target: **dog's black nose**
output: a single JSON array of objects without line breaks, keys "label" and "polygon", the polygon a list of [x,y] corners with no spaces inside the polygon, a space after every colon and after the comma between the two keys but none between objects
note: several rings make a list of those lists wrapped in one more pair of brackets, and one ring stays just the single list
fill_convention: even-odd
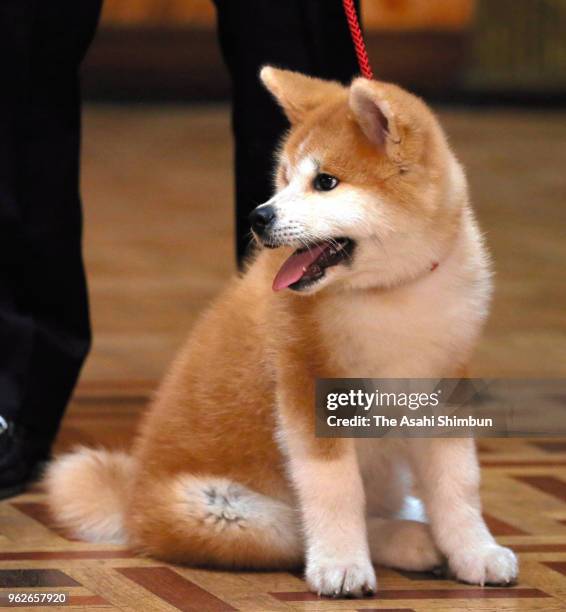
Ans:
[{"label": "dog's black nose", "polygon": [[252,229],[259,234],[263,233],[266,229],[274,220],[276,216],[275,208],[270,205],[267,206],[263,205],[254,209],[250,214],[249,219]]}]

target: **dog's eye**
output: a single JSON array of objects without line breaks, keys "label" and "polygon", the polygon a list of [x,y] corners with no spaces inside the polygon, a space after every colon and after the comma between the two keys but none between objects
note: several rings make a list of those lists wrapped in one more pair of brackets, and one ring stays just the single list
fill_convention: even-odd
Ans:
[{"label": "dog's eye", "polygon": [[314,178],[313,182],[313,186],[315,190],[320,191],[329,191],[335,188],[339,184],[339,180],[335,177],[331,175],[324,173],[320,173]]}]

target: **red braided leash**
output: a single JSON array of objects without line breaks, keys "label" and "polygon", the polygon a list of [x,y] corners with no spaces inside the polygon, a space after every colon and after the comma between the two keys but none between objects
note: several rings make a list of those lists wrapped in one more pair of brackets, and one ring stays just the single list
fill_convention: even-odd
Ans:
[{"label": "red braided leash", "polygon": [[374,78],[362,32],[360,26],[354,2],[354,0],[343,0],[343,5],[354,46],[360,69],[362,76],[368,79],[372,79]]}]

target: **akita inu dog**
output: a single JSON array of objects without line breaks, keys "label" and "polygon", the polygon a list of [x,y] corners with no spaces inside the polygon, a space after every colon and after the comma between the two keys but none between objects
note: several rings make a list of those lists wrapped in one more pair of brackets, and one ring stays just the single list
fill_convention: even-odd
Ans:
[{"label": "akita inu dog", "polygon": [[54,461],[46,477],[50,503],[54,516],[76,536],[93,541],[123,542],[141,553],[175,562],[226,568],[287,568],[306,564],[306,579],[313,592],[334,596],[359,596],[377,589],[373,563],[409,570],[429,570],[446,562],[453,576],[470,584],[510,584],[518,575],[515,554],[495,542],[482,517],[479,494],[479,471],[473,439],[362,439],[316,438],[314,431],[314,387],[316,378],[456,377],[468,360],[487,313],[491,290],[489,261],[469,203],[465,175],[432,111],[419,99],[396,86],[358,78],[349,87],[266,66],[261,73],[262,80],[281,105],[292,126],[279,153],[275,195],[251,214],[252,228],[261,246],[245,274],[235,280],[203,314],[163,383],[144,421],[132,455],[84,449]]}]

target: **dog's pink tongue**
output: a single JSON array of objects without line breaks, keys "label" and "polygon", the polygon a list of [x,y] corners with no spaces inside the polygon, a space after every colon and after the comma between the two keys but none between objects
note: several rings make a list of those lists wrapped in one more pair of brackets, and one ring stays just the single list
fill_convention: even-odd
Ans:
[{"label": "dog's pink tongue", "polygon": [[325,248],[323,245],[316,245],[305,251],[293,253],[284,263],[278,272],[274,279],[272,287],[274,291],[279,291],[288,287],[301,279],[308,267],[321,255]]}]

